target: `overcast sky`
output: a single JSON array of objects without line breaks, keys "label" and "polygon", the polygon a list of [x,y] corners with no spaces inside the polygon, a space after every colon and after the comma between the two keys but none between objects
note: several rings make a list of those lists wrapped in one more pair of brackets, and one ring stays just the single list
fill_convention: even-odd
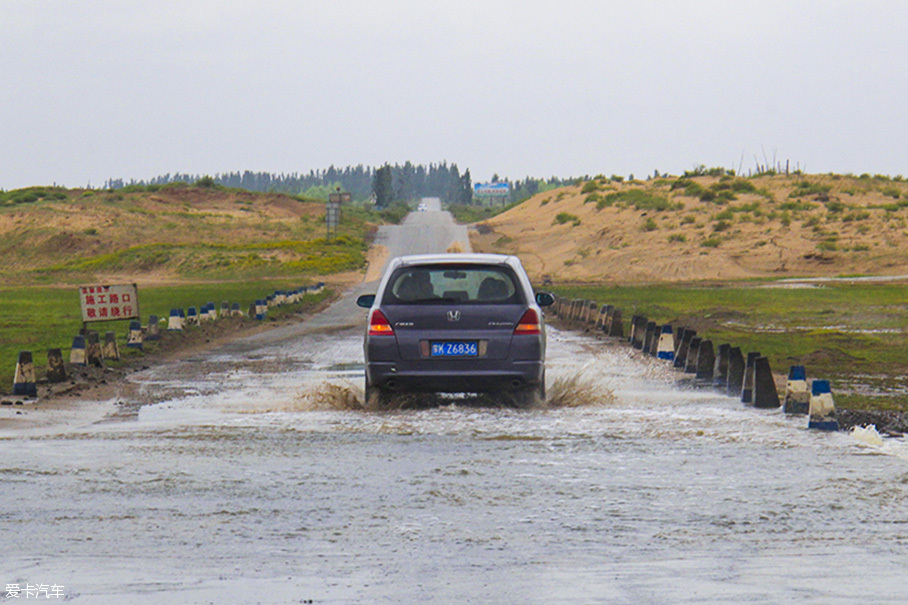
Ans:
[{"label": "overcast sky", "polygon": [[213,173],[241,170],[288,172],[358,164],[455,162],[481,182],[496,172],[507,177],[681,172],[696,165],[754,168],[757,159],[789,159],[812,172],[908,174],[908,2],[811,0],[763,1],[498,1],[253,1],[0,0],[0,189],[39,184],[100,185],[108,178],[143,179],[170,172]]}]

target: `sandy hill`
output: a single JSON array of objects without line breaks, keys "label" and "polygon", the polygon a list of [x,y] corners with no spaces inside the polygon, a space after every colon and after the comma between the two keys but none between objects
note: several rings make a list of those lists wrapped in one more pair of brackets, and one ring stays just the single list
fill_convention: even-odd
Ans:
[{"label": "sandy hill", "polygon": [[[186,279],[235,278],[313,274],[360,268],[364,260],[364,243],[344,241],[339,245],[325,243],[324,204],[280,194],[257,193],[243,190],[178,184],[164,187],[130,187],[112,191],[52,188],[36,188],[0,193],[0,274],[7,283],[24,283],[121,278],[145,283]],[[352,228],[363,230],[362,220]]]},{"label": "sandy hill", "polygon": [[736,279],[795,276],[836,276],[845,274],[908,275],[908,182],[888,177],[823,175],[771,175],[746,178],[716,174],[625,182],[603,177],[585,183],[540,193],[520,205],[478,225],[472,241],[475,250],[519,254],[534,279],[558,282],[601,282],[630,283]]}]

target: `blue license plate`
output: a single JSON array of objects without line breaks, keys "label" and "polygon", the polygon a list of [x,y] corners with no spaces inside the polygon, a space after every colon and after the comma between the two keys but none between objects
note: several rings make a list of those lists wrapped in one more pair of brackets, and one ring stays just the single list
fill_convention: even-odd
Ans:
[{"label": "blue license plate", "polygon": [[477,341],[446,341],[444,342],[431,342],[431,356],[458,357],[478,356],[478,345]]}]

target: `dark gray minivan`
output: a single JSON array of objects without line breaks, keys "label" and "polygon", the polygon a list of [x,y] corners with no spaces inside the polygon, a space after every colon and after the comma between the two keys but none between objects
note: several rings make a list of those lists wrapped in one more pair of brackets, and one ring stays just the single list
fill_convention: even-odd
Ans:
[{"label": "dark gray minivan", "polygon": [[460,253],[405,256],[393,259],[383,275],[376,294],[359,296],[357,305],[370,309],[364,345],[366,399],[378,398],[379,404],[388,403],[395,392],[508,393],[517,405],[529,405],[545,396],[545,333],[542,307],[553,303],[553,295],[542,292],[534,294],[531,284],[518,258],[514,256]]}]

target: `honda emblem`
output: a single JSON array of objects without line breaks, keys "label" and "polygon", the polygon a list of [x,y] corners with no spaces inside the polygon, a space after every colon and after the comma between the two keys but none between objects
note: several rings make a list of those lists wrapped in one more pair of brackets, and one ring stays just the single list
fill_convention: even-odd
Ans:
[{"label": "honda emblem", "polygon": [[461,312],[458,310],[448,310],[447,313],[447,319],[452,322],[460,321],[461,316]]}]

